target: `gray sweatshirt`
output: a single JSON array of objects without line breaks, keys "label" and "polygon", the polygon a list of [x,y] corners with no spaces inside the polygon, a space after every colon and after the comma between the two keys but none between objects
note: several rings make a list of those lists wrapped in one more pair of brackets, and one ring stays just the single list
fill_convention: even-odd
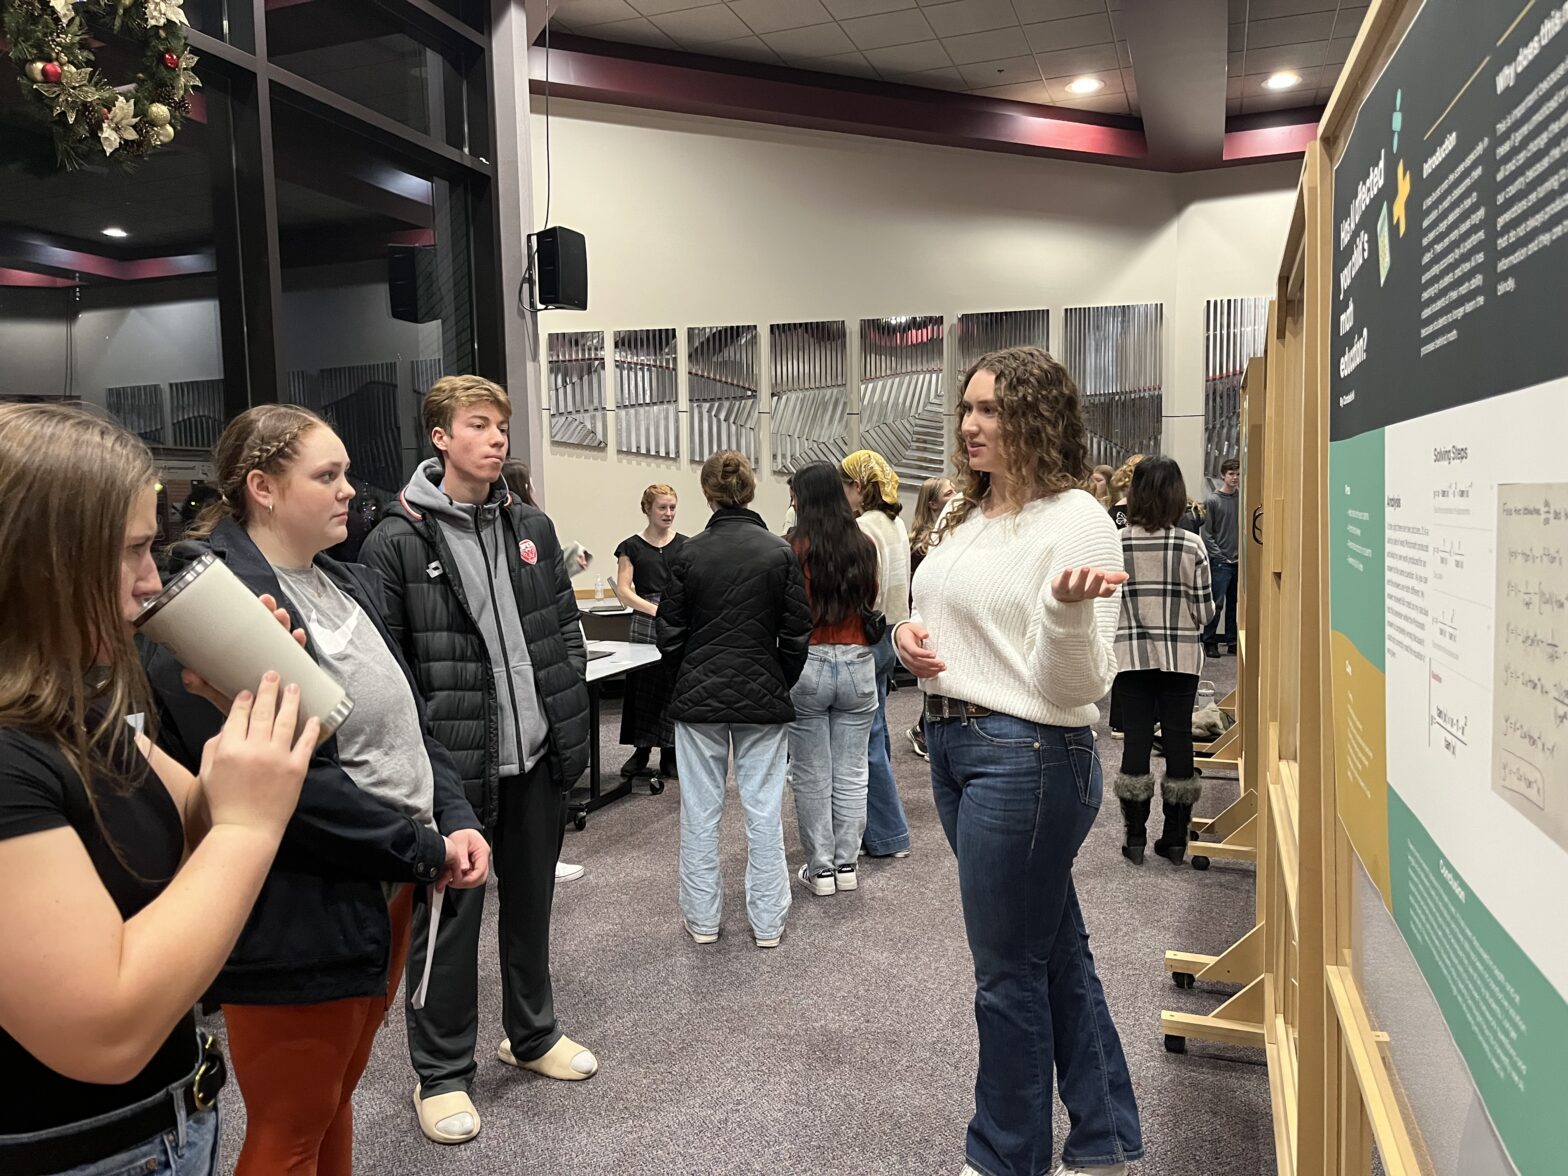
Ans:
[{"label": "gray sweatshirt", "polygon": [[1205,515],[1200,532],[1207,546],[1211,560],[1232,564],[1239,562],[1239,492],[1228,493],[1217,491],[1206,498]]},{"label": "gray sweatshirt", "polygon": [[545,753],[548,736],[547,721],[539,698],[504,547],[506,543],[499,517],[507,492],[498,481],[492,488],[490,500],[481,506],[455,502],[439,487],[442,471],[438,458],[425,461],[411,479],[405,492],[409,505],[435,519],[442,530],[454,565],[443,570],[455,578],[485,641],[498,704],[500,776],[518,775],[532,768]]}]

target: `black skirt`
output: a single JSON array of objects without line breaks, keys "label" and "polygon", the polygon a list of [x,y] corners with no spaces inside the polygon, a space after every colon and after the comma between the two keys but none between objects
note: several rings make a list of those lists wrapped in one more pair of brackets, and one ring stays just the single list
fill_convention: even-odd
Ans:
[{"label": "black skirt", "polygon": [[[674,744],[673,723],[669,716],[669,707],[673,689],[673,676],[667,668],[667,662],[661,662],[629,672],[626,676],[620,736],[620,744],[635,747],[668,747]],[[654,617],[636,611],[631,618],[630,641],[636,644],[656,644],[656,621]],[[652,602],[657,603],[657,597],[649,597]]]}]

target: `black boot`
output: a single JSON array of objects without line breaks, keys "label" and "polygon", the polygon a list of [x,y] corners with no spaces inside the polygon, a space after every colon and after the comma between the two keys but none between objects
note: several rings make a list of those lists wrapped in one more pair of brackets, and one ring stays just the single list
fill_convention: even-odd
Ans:
[{"label": "black boot", "polygon": [[1125,825],[1125,838],[1121,851],[1123,856],[1133,863],[1139,865],[1143,864],[1147,839],[1146,827],[1151,807],[1151,800],[1147,798],[1140,800],[1120,799],[1120,805]]},{"label": "black boot", "polygon": [[645,771],[648,765],[651,752],[651,748],[645,747],[637,747],[632,756],[621,766],[620,775],[624,778],[631,778]]},{"label": "black boot", "polygon": [[1113,792],[1119,799],[1126,827],[1126,834],[1122,855],[1135,864],[1142,864],[1147,840],[1146,827],[1155,781],[1151,774],[1130,775],[1120,772],[1113,783]]},{"label": "black boot", "polygon": [[667,778],[678,778],[676,751],[673,746],[661,747],[659,768],[660,774]]},{"label": "black boot", "polygon": [[1194,777],[1187,779],[1166,779],[1161,786],[1164,825],[1161,837],[1155,842],[1155,851],[1178,866],[1184,862],[1190,837],[1190,828],[1192,809],[1201,796],[1202,788],[1201,780]]}]

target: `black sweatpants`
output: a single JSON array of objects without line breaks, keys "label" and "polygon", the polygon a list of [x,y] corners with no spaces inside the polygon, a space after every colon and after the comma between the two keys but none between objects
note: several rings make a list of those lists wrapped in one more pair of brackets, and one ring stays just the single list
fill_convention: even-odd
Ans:
[{"label": "black sweatpants", "polygon": [[1128,776],[1149,775],[1155,723],[1159,723],[1166,766],[1166,779],[1189,780],[1194,774],[1192,715],[1199,680],[1197,675],[1156,670],[1130,670],[1119,672],[1114,680],[1125,728],[1121,773]]},{"label": "black sweatpants", "polygon": [[[492,849],[492,867],[499,899],[498,919],[503,1029],[519,1062],[536,1059],[548,1051],[562,1035],[555,1019],[549,961],[549,941],[556,866],[564,836],[565,798],[542,759],[529,773],[499,781],[499,816]],[[406,1008],[410,1056],[425,1097],[472,1087],[478,1026],[477,976],[485,889],[447,890],[424,1009]],[[405,991],[412,995],[423,973],[428,931],[428,887],[417,892]]]}]

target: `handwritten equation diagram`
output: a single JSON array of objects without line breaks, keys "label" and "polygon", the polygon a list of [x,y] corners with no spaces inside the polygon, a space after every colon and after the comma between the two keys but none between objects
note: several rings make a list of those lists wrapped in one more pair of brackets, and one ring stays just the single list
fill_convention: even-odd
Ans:
[{"label": "handwritten equation diagram", "polygon": [[1498,507],[1493,756],[1493,789],[1563,848],[1568,849],[1568,483],[1499,485]]}]

